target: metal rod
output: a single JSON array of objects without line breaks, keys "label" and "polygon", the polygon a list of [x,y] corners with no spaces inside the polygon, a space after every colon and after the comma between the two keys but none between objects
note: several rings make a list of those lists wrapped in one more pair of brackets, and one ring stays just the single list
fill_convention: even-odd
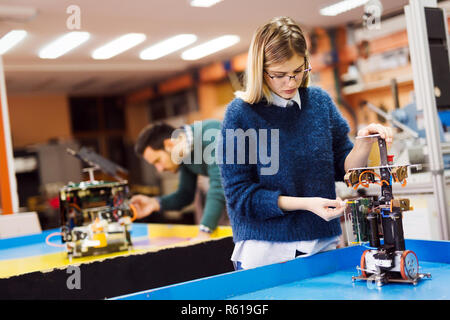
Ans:
[{"label": "metal rod", "polygon": [[406,125],[392,118],[392,116],[369,102],[366,102],[367,107],[381,116],[394,125],[398,127],[412,136],[412,137],[417,138],[419,137],[418,133]]},{"label": "metal rod", "polygon": [[440,124],[438,118],[433,78],[425,12],[425,7],[437,7],[437,0],[410,0],[409,5],[405,6],[405,13],[413,76],[417,105],[423,108],[424,116],[427,145],[429,149],[429,156],[430,162],[432,183],[440,222],[441,240],[449,240],[448,229],[448,212],[446,195],[445,190],[445,184],[443,159],[441,149],[439,128]]}]

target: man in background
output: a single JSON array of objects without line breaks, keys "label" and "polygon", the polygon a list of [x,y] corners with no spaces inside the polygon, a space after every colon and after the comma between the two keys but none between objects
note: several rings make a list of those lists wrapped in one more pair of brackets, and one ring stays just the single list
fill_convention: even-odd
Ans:
[{"label": "man in background", "polygon": [[[203,155],[206,148],[211,152],[211,142],[214,149],[217,141],[210,142],[204,140],[202,132],[210,130],[220,131],[221,122],[216,120],[205,120],[191,125],[186,125],[177,129],[165,123],[152,124],[145,127],[140,133],[135,146],[135,152],[150,164],[154,165],[158,172],[180,172],[178,189],[173,193],[159,197],[150,197],[143,195],[136,195],[131,198],[131,203],[137,208],[137,219],[144,218],[154,212],[162,210],[180,210],[193,202],[196,194],[198,176],[204,176],[209,177],[209,188],[206,193],[204,209],[199,228],[199,233],[196,239],[207,239],[216,228],[222,215],[226,215],[225,210],[225,199],[222,186],[220,172],[215,160],[214,154],[215,150],[212,152],[213,162],[205,160]],[[200,160],[193,157],[196,149],[201,151],[202,156]]]}]

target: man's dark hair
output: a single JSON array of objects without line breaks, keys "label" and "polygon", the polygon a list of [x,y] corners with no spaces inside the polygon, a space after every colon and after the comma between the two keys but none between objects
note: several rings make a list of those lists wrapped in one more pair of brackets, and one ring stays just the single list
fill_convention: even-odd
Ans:
[{"label": "man's dark hair", "polygon": [[175,128],[165,123],[157,123],[148,125],[141,131],[138,137],[137,141],[135,145],[135,151],[137,155],[142,156],[146,148],[150,147],[155,150],[164,150],[164,140],[170,139],[173,132]]}]

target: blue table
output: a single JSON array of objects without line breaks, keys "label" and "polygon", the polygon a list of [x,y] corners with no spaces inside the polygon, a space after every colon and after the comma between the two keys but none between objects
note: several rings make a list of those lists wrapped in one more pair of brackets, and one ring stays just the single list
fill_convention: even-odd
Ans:
[{"label": "blue table", "polygon": [[[232,264],[229,259],[233,248],[230,226],[219,226],[208,241],[189,241],[198,234],[198,225],[151,224],[133,223],[131,234],[133,245],[131,250],[77,258],[69,260],[65,248],[51,246],[61,244],[61,236],[56,234],[50,239],[46,238],[60,229],[47,230],[38,234],[0,240],[0,300],[5,299],[102,299],[167,285],[224,273],[233,270]],[[79,285],[75,290],[67,284],[72,273],[70,265],[77,267],[80,281]]]},{"label": "blue table", "polygon": [[360,262],[361,254],[366,248],[362,246],[349,247],[322,253],[308,257],[248,270],[242,270],[154,289],[113,298],[119,300],[259,300],[450,300],[450,242],[444,241],[406,240],[406,248],[413,251],[417,254],[421,273],[431,273],[432,279],[421,279],[417,285],[402,283],[389,283],[381,287],[362,281],[352,282],[352,275],[358,275],[357,267]]}]

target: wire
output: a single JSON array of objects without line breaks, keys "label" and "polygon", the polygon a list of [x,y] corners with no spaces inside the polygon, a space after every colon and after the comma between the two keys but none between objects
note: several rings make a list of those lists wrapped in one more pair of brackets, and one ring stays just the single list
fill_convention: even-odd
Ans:
[{"label": "wire", "polygon": [[[361,173],[359,177],[359,184],[366,188],[369,187],[369,183],[371,182],[367,182],[367,184],[363,184],[362,177],[365,173],[371,173],[378,177],[379,178],[381,177],[373,171],[369,170],[366,170],[362,172]],[[367,179],[366,181],[368,181]]]},{"label": "wire", "polygon": [[380,249],[376,247],[372,247],[367,244],[370,242],[364,242],[360,241],[358,244],[368,249],[373,250],[378,250]]},{"label": "wire", "polygon": [[405,187],[407,183],[407,182],[406,178],[405,178],[401,185],[403,187]]},{"label": "wire", "polygon": [[62,236],[62,233],[60,232],[55,232],[50,234],[46,237],[45,242],[46,244],[50,246],[57,247],[65,247],[65,244],[60,244],[52,243],[48,240],[51,238],[58,235],[61,236]]},{"label": "wire", "polygon": [[69,203],[69,207],[72,207],[73,208],[80,213],[83,213],[83,210],[75,203]]},{"label": "wire", "polygon": [[134,205],[130,204],[129,205],[129,206],[133,214],[132,219],[131,217],[131,221],[132,221],[136,220],[137,216],[137,210]]},{"label": "wire", "polygon": [[[383,179],[382,181],[381,177],[375,172],[370,170],[366,170],[362,172],[361,173],[359,176],[359,182],[356,186],[356,187],[360,185],[367,188],[369,185],[370,181],[366,184],[363,183],[363,182],[362,178],[365,173],[370,173],[376,176],[380,181],[381,182],[375,181],[374,183],[379,185],[382,186],[384,182],[388,187],[390,185],[389,182]],[[367,179],[364,181],[368,181]]]}]

